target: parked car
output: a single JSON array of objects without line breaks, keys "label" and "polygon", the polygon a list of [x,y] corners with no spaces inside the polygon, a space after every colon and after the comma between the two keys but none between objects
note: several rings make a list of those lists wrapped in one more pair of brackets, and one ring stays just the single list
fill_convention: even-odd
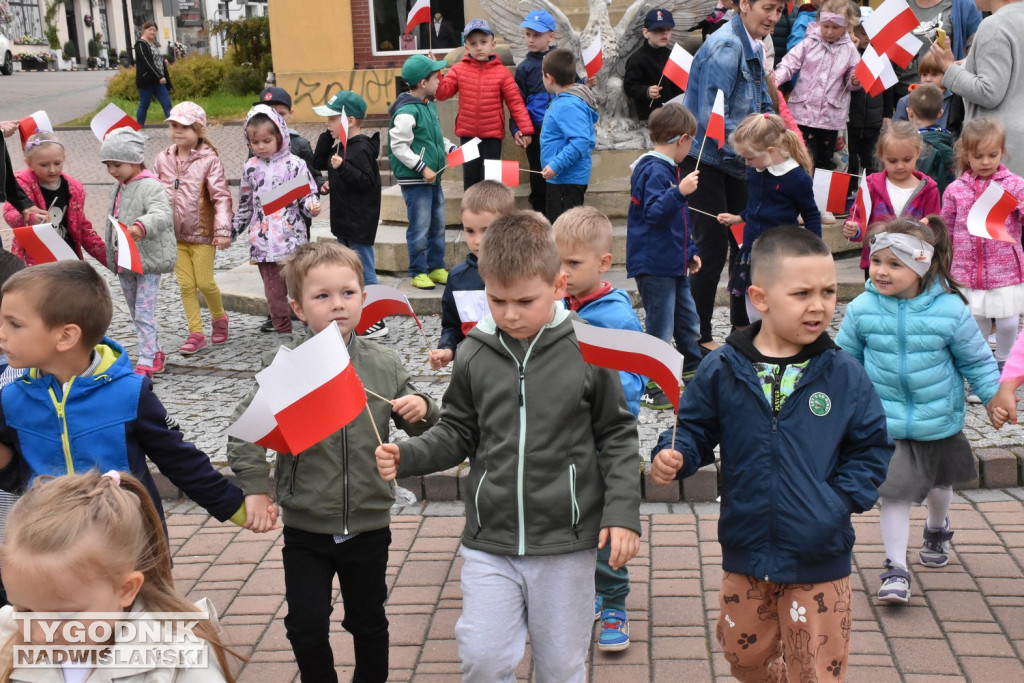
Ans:
[{"label": "parked car", "polygon": [[2,55],[2,63],[0,63],[0,72],[4,75],[11,75],[13,72],[13,57],[10,40],[0,31],[0,55]]}]

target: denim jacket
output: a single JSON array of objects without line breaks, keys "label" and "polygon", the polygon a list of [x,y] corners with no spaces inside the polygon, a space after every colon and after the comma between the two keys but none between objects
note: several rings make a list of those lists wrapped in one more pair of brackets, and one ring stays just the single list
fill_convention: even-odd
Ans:
[{"label": "denim jacket", "polygon": [[[695,55],[691,69],[690,86],[685,94],[684,104],[697,118],[698,129],[690,155],[696,158],[701,149],[705,131],[718,90],[725,92],[725,132],[729,135],[748,114],[774,111],[765,83],[765,74],[760,55],[755,52],[741,18],[737,15],[730,20],[729,24],[711,35]],[[721,150],[712,138],[712,143],[704,146],[700,162],[712,165],[737,178],[743,178],[745,173],[744,161],[727,143]]]}]

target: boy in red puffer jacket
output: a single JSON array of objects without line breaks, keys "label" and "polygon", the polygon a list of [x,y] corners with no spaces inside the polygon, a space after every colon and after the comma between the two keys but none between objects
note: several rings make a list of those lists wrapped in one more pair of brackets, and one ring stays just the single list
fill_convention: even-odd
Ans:
[{"label": "boy in red puffer jacket", "polygon": [[435,97],[438,101],[447,100],[461,90],[463,95],[459,100],[455,131],[463,144],[474,138],[480,138],[480,157],[463,165],[464,188],[467,189],[484,178],[483,159],[500,159],[505,129],[504,105],[508,107],[518,129],[515,135],[516,144],[525,149],[530,143],[535,129],[512,74],[494,53],[495,44],[493,31],[486,20],[474,19],[465,26],[465,55],[441,78]]}]

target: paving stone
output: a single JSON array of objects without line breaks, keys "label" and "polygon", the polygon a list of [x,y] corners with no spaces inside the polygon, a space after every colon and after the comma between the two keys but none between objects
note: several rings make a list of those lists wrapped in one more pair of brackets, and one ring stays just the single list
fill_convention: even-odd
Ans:
[{"label": "paving stone", "polygon": [[712,464],[702,467],[694,474],[683,481],[683,494],[687,502],[697,502],[714,501],[718,496],[718,474],[716,466]]},{"label": "paving stone", "polygon": [[1019,465],[1016,455],[1008,450],[997,448],[981,448],[974,451],[980,462],[981,475],[985,488],[993,489],[1019,485]]},{"label": "paving stone", "polygon": [[894,638],[890,642],[894,653],[894,657],[901,671],[908,673],[935,674],[944,674],[957,670],[957,664],[949,644],[945,640],[917,638],[913,639]]}]

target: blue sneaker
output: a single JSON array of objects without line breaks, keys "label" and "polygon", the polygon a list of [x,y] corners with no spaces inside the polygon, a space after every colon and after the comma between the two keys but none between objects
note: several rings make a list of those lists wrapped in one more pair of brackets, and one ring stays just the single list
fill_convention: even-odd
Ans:
[{"label": "blue sneaker", "polygon": [[603,603],[603,599],[601,595],[596,595],[594,605],[594,621],[598,621],[601,617]]},{"label": "blue sneaker", "polygon": [[611,609],[604,609],[601,613],[602,625],[598,643],[598,647],[601,651],[612,652],[622,651],[628,648],[630,643],[629,636],[628,619],[624,611]]}]

